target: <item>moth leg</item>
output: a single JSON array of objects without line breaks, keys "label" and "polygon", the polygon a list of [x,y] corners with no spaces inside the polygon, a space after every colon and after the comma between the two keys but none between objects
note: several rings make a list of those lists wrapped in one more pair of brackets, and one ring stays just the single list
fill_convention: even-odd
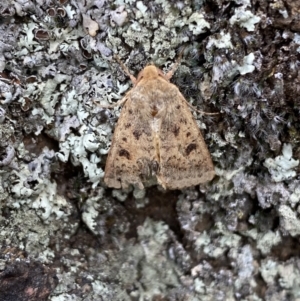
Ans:
[{"label": "moth leg", "polygon": [[130,79],[135,86],[137,79],[132,75],[128,69],[123,63],[117,55],[114,55],[114,59],[119,63],[125,73]]},{"label": "moth leg", "polygon": [[121,106],[127,101],[127,99],[125,96],[124,98],[113,104],[107,105],[102,105],[96,102],[94,99],[92,100],[94,104],[98,106],[99,107],[106,109],[111,109],[116,107]]}]

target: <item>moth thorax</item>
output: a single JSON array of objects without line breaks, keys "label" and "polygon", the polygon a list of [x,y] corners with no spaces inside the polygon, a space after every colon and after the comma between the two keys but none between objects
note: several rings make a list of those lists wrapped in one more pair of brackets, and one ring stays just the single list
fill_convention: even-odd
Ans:
[{"label": "moth thorax", "polygon": [[155,78],[159,76],[159,70],[153,65],[149,65],[151,66],[146,66],[143,70],[142,72],[143,78],[149,79],[150,78]]}]

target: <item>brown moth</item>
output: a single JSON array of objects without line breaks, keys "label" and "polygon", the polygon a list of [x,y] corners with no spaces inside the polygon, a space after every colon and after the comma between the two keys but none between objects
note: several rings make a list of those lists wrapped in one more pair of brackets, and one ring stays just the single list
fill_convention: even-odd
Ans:
[{"label": "brown moth", "polygon": [[107,186],[115,188],[127,188],[131,184],[143,190],[146,182],[152,177],[156,177],[158,183],[165,189],[181,189],[210,181],[214,177],[215,173],[211,157],[201,133],[185,99],[176,86],[169,82],[178,64],[177,62],[169,73],[165,74],[154,65],[146,66],[135,79],[122,63],[122,66],[130,77],[134,85],[121,102],[124,103],[119,119],[117,123],[106,163],[104,180]]}]

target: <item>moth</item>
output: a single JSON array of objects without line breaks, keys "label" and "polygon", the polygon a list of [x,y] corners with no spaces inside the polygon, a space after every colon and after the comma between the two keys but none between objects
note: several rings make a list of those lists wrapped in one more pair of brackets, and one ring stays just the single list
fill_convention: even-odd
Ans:
[{"label": "moth", "polygon": [[140,72],[137,78],[130,74],[127,68],[119,61],[124,70],[133,83],[133,87],[121,101],[123,105],[115,130],[106,163],[104,181],[108,187],[117,188],[126,188],[131,184],[140,189],[144,189],[144,184],[154,177],[161,186],[166,189],[181,189],[210,181],[215,175],[214,166],[209,152],[202,135],[190,110],[188,103],[180,92],[176,85],[172,84],[170,80],[178,65],[178,60],[172,69],[166,75],[154,65],[148,65]]}]

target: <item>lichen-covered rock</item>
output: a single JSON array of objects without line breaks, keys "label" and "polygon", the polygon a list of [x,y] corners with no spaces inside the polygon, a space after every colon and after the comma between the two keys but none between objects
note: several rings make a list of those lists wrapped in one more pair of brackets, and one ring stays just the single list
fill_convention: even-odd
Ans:
[{"label": "lichen-covered rock", "polygon": [[[254,300],[299,300],[299,253],[298,240],[300,233],[299,147],[300,35],[299,17],[300,7],[298,1],[211,0],[207,1],[135,0],[57,1],[3,0],[0,4],[0,239],[0,300],[132,300]],[[180,54],[182,59],[172,79],[189,103],[206,112],[219,112],[215,117],[192,112],[206,140],[216,168],[216,178],[204,186],[169,192],[150,185],[144,191],[132,186],[124,191],[107,189],[103,182],[105,162],[120,108],[106,109],[124,96],[132,85],[114,58],[115,53],[134,76],[151,61],[166,72]]]}]

